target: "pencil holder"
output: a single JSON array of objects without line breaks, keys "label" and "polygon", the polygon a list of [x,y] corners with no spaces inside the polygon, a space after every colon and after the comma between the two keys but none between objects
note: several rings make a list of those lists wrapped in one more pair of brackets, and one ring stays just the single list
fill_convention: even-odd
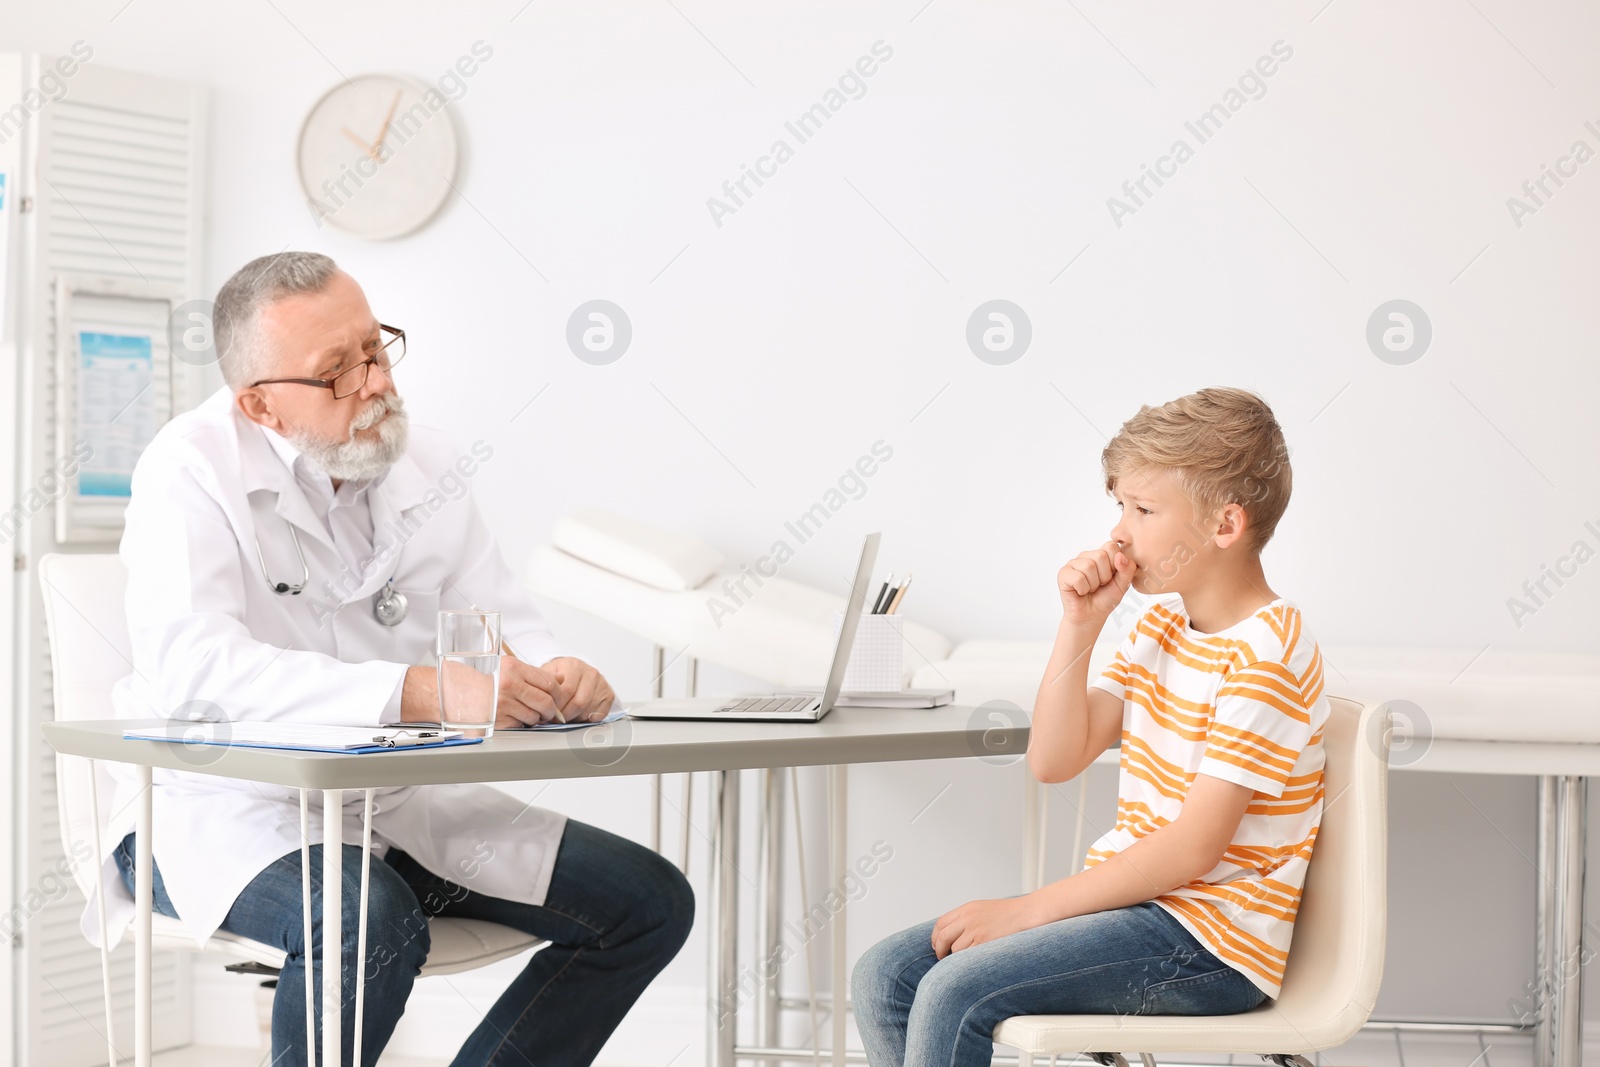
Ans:
[{"label": "pencil holder", "polygon": [[[842,685],[844,692],[900,692],[904,686],[902,616],[893,614],[879,614],[863,613],[860,618]],[[835,613],[834,633],[836,638],[843,623],[843,612]]]}]

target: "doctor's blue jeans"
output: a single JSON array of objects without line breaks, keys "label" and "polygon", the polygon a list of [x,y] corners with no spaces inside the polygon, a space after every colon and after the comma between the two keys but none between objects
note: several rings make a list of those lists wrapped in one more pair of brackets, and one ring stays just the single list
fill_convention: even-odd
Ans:
[{"label": "doctor's blue jeans", "polygon": [[[646,847],[570,818],[563,832],[544,905],[536,906],[484,896],[430,873],[405,853],[393,848],[371,866],[362,1067],[374,1065],[393,1032],[429,948],[427,915],[469,918],[499,923],[547,940],[474,1029],[452,1063],[454,1067],[582,1067],[589,1064],[649,982],[672,959],[688,936],[695,908],[691,888],[675,866]],[[305,1065],[305,972],[300,853],[297,849],[266,868],[246,887],[222,923],[223,929],[281,949],[287,954],[272,1004],[272,1063],[276,1067]],[[351,1065],[354,1031],[355,957],[362,849],[345,844],[342,888],[344,961],[344,1067]],[[313,955],[321,951],[321,845],[312,845]],[[130,893],[134,883],[134,836],[129,834],[114,855]],[[153,873],[155,909],[176,916],[158,867]],[[320,1028],[322,970],[315,970],[316,1018]]]},{"label": "doctor's blue jeans", "polygon": [[851,984],[854,1011],[870,1067],[989,1067],[995,1026],[1011,1016],[1040,1014],[1215,1015],[1248,1011],[1266,999],[1264,992],[1209,951],[1172,916],[1154,901],[1057,921],[936,958],[931,942],[934,920],[885,938],[859,958]]}]

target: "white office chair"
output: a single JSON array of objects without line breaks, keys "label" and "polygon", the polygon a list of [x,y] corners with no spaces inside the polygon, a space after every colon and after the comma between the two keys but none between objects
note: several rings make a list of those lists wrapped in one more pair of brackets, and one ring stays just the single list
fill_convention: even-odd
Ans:
[{"label": "white office chair", "polygon": [[1087,1054],[1102,1064],[1127,1065],[1120,1049],[1138,1050],[1147,1067],[1153,1067],[1155,1052],[1198,1052],[1258,1055],[1282,1067],[1312,1067],[1305,1055],[1336,1047],[1354,1036],[1371,1016],[1381,981],[1386,937],[1386,783],[1390,722],[1387,707],[1331,696],[1332,711],[1325,729],[1325,806],[1294,929],[1281,995],[1248,1012],[1221,1016],[1121,1016],[1087,1015],[1021,1016],[1005,1020],[994,1030],[994,1042],[1020,1050],[1022,1067],[1031,1067],[1035,1055]]},{"label": "white office chair", "polygon": [[[133,669],[124,602],[127,574],[116,554],[46,554],[39,566],[51,660],[55,719],[62,721],[113,719],[112,684]],[[485,966],[543,943],[542,939],[488,921],[435,917],[429,923],[431,948],[421,975],[448,975]],[[63,844],[70,850],[77,841],[92,848],[97,836],[107,844],[114,784],[107,769],[87,759],[56,755],[58,813]],[[272,973],[282,968],[285,954],[272,947],[219,929],[200,948],[178,920],[156,913],[152,921],[152,944],[157,950],[216,952]],[[86,897],[94,890],[99,873],[99,863],[75,864],[74,878]],[[91,803],[92,795],[100,803],[98,812]]]}]

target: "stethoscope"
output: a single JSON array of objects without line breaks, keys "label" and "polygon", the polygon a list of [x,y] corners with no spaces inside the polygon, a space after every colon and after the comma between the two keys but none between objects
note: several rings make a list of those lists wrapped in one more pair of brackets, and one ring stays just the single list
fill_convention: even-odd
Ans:
[{"label": "stethoscope", "polygon": [[[406,617],[408,605],[406,596],[394,589],[394,579],[392,575],[374,599],[373,612],[378,622],[386,626],[393,627],[399,625]],[[293,584],[274,580],[268,571],[257,535],[255,541],[259,562],[263,576],[269,588],[277,595],[299,595],[309,583],[309,570],[297,531],[292,523],[287,523],[302,571],[300,582]]]}]

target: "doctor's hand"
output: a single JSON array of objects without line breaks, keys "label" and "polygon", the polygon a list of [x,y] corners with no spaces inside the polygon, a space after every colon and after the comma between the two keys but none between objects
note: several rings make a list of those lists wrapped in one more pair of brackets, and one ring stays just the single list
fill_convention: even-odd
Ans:
[{"label": "doctor's hand", "polygon": [[575,688],[570,682],[563,682],[560,675],[548,665],[542,669],[508,655],[501,657],[500,688],[496,727],[505,728],[572,719],[571,715],[563,711],[572,701]]},{"label": "doctor's hand", "polygon": [[614,692],[598,669],[575,657],[557,657],[544,664],[544,670],[553,672],[570,696],[570,700],[561,706],[561,712],[566,721],[597,721],[609,714],[615,697]]}]

